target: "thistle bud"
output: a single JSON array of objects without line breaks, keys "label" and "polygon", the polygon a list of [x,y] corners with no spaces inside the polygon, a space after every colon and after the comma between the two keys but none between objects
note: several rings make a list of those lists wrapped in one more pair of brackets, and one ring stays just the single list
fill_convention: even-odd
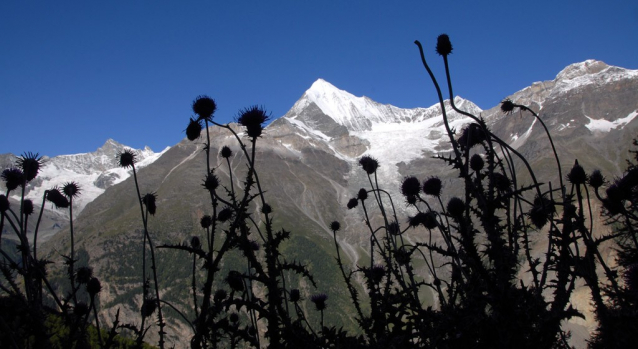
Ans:
[{"label": "thistle bud", "polygon": [[446,34],[442,34],[438,36],[437,40],[436,51],[439,55],[443,56],[447,56],[451,53],[453,48],[448,35]]}]

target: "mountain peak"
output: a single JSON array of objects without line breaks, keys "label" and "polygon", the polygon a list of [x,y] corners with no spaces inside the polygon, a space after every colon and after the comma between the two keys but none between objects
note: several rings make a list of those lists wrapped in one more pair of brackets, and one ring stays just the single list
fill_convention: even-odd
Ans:
[{"label": "mountain peak", "polygon": [[590,75],[598,73],[604,70],[609,67],[606,63],[592,59],[585,60],[587,61],[572,64],[563,69],[556,77],[556,80],[570,80],[586,75]]}]

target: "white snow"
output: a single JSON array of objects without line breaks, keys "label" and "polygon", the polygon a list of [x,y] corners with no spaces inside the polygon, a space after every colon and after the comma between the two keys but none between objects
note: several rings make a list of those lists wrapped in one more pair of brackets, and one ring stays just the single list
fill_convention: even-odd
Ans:
[{"label": "white snow", "polygon": [[612,130],[620,127],[621,129],[635,118],[638,116],[638,109],[625,117],[614,121],[609,121],[605,119],[595,119],[588,117],[590,116],[585,115],[589,121],[587,125],[584,125],[592,132],[608,132]]},{"label": "white snow", "polygon": [[[114,185],[123,181],[131,175],[130,169],[125,169],[114,165],[115,154],[108,154],[115,148],[132,149],[137,155],[138,161],[135,168],[140,169],[149,165],[155,161],[170,148],[165,148],[162,152],[156,153],[147,147],[142,150],[136,150],[119,144],[109,139],[104,146],[93,153],[84,153],[58,156],[46,160],[40,170],[37,178],[39,183],[35,186],[29,185],[25,198],[30,199],[36,204],[41,204],[45,191],[55,187],[60,188],[71,181],[79,185],[81,191],[79,196],[73,200],[76,215],[90,202],[102,194],[106,190],[95,185],[95,181],[102,175],[116,175],[112,184]],[[20,201],[20,191],[13,191],[11,197]],[[111,147],[107,152],[106,147]]]}]

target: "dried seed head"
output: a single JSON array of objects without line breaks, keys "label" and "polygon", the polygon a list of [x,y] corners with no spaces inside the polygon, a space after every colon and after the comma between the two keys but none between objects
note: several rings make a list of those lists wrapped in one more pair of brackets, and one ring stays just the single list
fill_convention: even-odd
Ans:
[{"label": "dried seed head", "polygon": [[157,301],[154,299],[145,299],[142,306],[140,311],[143,318],[148,317],[149,317],[153,314],[157,307]]},{"label": "dried seed head", "polygon": [[263,107],[255,106],[251,106],[251,107],[241,110],[238,119],[237,118],[238,123],[247,128],[247,135],[252,138],[260,137],[263,129],[263,124],[270,119],[270,117]]},{"label": "dried seed head", "polygon": [[362,157],[359,161],[359,163],[367,174],[371,174],[375,173],[379,166],[379,164],[377,160],[367,155]]},{"label": "dried seed head", "polygon": [[223,146],[220,152],[220,155],[224,158],[230,158],[232,155],[232,150],[227,146]]},{"label": "dried seed head", "polygon": [[192,248],[197,249],[201,248],[201,242],[199,238],[200,237],[194,236],[192,238],[191,236],[190,244]]},{"label": "dried seed head", "polygon": [[67,198],[60,192],[58,188],[53,188],[49,190],[48,189],[46,199],[51,202],[57,207],[55,208],[65,208],[69,207],[69,202]]},{"label": "dried seed head", "polygon": [[437,177],[432,177],[428,179],[423,183],[423,192],[428,195],[434,196],[435,197],[439,197],[441,194],[442,184],[441,180]]},{"label": "dried seed head", "polygon": [[589,185],[596,189],[602,186],[605,182],[605,180],[603,176],[600,171],[601,170],[594,170],[590,176],[589,177]]},{"label": "dried seed head", "polygon": [[262,207],[261,212],[264,214],[268,214],[272,213],[272,208],[269,204],[265,203],[264,204]]},{"label": "dried seed head", "polygon": [[513,102],[509,99],[506,99],[501,102],[501,111],[507,114],[509,114],[514,110],[515,106]]},{"label": "dried seed head", "polygon": [[568,181],[573,184],[580,185],[584,185],[587,181],[588,179],[585,171],[582,166],[579,165],[577,160],[576,160],[574,165],[570,171],[567,176]]},{"label": "dried seed head", "polygon": [[34,206],[32,201],[29,199],[25,199],[23,202],[23,213],[28,216],[32,214],[34,210]]},{"label": "dried seed head", "polygon": [[333,221],[330,225],[330,229],[334,232],[338,231],[340,228],[340,223],[337,221]]},{"label": "dried seed head", "polygon": [[401,188],[402,193],[405,197],[409,197],[413,196],[415,197],[419,194],[421,190],[421,186],[419,180],[415,177],[413,176],[409,176],[411,177],[406,177],[403,181]]},{"label": "dried seed head", "polygon": [[545,197],[539,197],[537,196],[534,200],[532,207],[529,212],[528,215],[532,223],[539,229],[540,229],[548,222],[550,218],[555,212],[555,206],[552,200]]},{"label": "dried seed head", "polygon": [[119,153],[118,156],[119,162],[119,166],[124,168],[133,167],[136,162],[136,155],[133,151],[129,149],[125,149],[125,150]]},{"label": "dried seed head", "polygon": [[231,313],[229,316],[229,320],[234,323],[238,322],[239,321],[239,317],[237,313]]},{"label": "dried seed head", "polygon": [[298,302],[300,299],[300,293],[299,289],[293,289],[291,290],[290,291],[289,300],[294,303],[294,302]]},{"label": "dried seed head", "polygon": [[227,277],[225,281],[226,281],[230,288],[235,291],[240,292],[244,290],[244,285],[242,275],[237,271],[233,270],[229,272]]},{"label": "dried seed head", "polygon": [[206,177],[204,180],[203,186],[210,192],[212,192],[216,190],[219,185],[219,180],[217,176],[215,175],[213,170],[211,170],[211,171]]},{"label": "dried seed head", "polygon": [[201,227],[205,229],[211,226],[212,222],[212,217],[208,215],[205,215],[201,218],[200,223]]},{"label": "dried seed head", "polygon": [[191,141],[193,141],[200,137],[201,132],[203,128],[203,127],[200,121],[192,118],[191,117],[188,125],[185,131],[187,138]]},{"label": "dried seed head", "polygon": [[92,277],[86,285],[86,289],[90,296],[94,296],[101,291],[102,287],[100,282],[98,278]]},{"label": "dried seed head", "polygon": [[40,157],[38,153],[26,152],[19,157],[16,164],[22,171],[27,182],[34,179],[38,174],[39,170],[43,163],[42,157]]},{"label": "dried seed head", "polygon": [[385,267],[382,265],[374,265],[369,271],[369,275],[370,279],[376,283],[380,283],[382,280],[385,274]]},{"label": "dried seed head", "polygon": [[93,277],[92,270],[90,267],[85,266],[77,269],[76,274],[76,279],[78,283],[83,284],[88,284],[88,283],[91,279]]},{"label": "dried seed head", "polygon": [[497,190],[501,193],[508,193],[511,188],[511,180],[506,176],[501,173],[497,172],[494,172],[491,177],[492,183]]},{"label": "dried seed head", "polygon": [[152,214],[153,216],[156,212],[156,199],[157,197],[155,193],[147,193],[142,199],[143,204],[147,207],[148,213]]},{"label": "dried seed head", "polygon": [[322,294],[313,295],[310,300],[314,303],[316,308],[318,311],[322,311],[326,309],[327,307],[326,300],[327,302],[328,297],[326,294],[320,293]]},{"label": "dried seed head", "polygon": [[399,224],[395,221],[388,223],[388,225],[387,230],[389,234],[394,235],[400,235],[401,233]]},{"label": "dried seed head", "polygon": [[347,206],[347,208],[350,209],[354,208],[358,206],[358,202],[357,198],[352,198],[348,201]]},{"label": "dried seed head", "polygon": [[71,181],[73,182],[68,182],[63,185],[62,190],[65,195],[70,199],[79,196],[81,192],[81,189],[78,183]]},{"label": "dried seed head", "polygon": [[448,35],[446,34],[442,34],[438,36],[437,40],[436,51],[439,55],[443,56],[447,56],[451,53],[453,48]]},{"label": "dried seed head", "polygon": [[223,222],[227,221],[228,220],[232,217],[232,209],[228,207],[226,207],[219,211],[217,218],[218,221]]},{"label": "dried seed head", "polygon": [[463,200],[457,197],[454,197],[449,200],[446,208],[449,215],[456,218],[462,216],[465,210],[465,204]]},{"label": "dried seed head", "polygon": [[487,137],[485,132],[481,126],[475,123],[472,123],[463,129],[461,135],[457,140],[461,149],[469,149],[485,141],[486,141]]},{"label": "dried seed head", "polygon": [[203,120],[205,119],[210,121],[212,120],[212,116],[216,110],[216,105],[215,101],[211,98],[205,95],[200,95],[193,101],[192,106],[193,112],[199,116],[199,120]]},{"label": "dried seed head", "polygon": [[227,291],[223,289],[218,289],[214,294],[214,296],[213,297],[215,302],[218,303],[226,299],[227,295]]},{"label": "dried seed head", "polygon": [[471,157],[470,162],[470,168],[476,172],[479,172],[484,166],[484,161],[482,157],[478,154],[475,154]]},{"label": "dried seed head", "polygon": [[7,191],[11,191],[24,184],[24,180],[25,180],[23,172],[18,168],[11,168],[5,169],[2,173],[1,177],[5,182],[5,184]]},{"label": "dried seed head", "polygon": [[366,189],[362,188],[361,188],[358,193],[357,195],[357,199],[363,201],[367,199],[368,197],[368,193]]}]

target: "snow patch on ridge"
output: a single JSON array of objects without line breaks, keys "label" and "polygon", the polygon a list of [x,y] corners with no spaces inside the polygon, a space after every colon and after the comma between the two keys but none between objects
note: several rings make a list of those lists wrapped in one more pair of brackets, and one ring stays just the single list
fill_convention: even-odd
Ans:
[{"label": "snow patch on ridge", "polygon": [[586,115],[585,116],[589,121],[587,125],[584,125],[592,132],[609,132],[613,129],[619,128],[621,129],[635,118],[638,116],[638,109],[625,117],[614,121],[609,121],[605,119],[593,119]]}]

